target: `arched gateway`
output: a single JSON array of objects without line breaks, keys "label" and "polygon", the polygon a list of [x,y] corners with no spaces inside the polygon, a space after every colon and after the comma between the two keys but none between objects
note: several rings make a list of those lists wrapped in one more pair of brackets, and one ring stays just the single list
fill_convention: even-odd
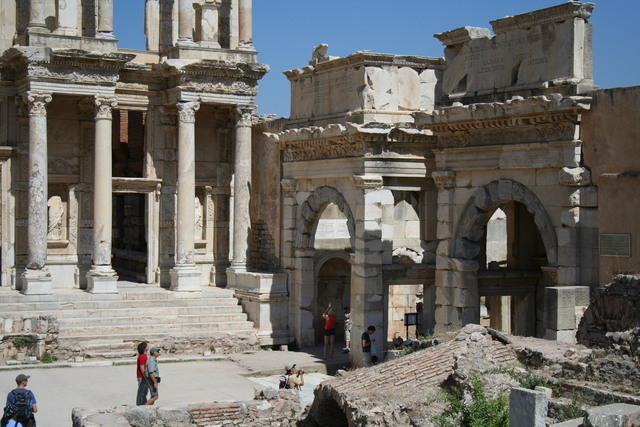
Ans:
[{"label": "arched gateway", "polygon": [[[454,327],[458,324],[489,322],[495,327],[517,335],[544,336],[544,288],[553,284],[546,281],[543,271],[545,267],[551,267],[557,265],[557,238],[550,218],[541,202],[533,192],[520,183],[509,179],[500,179],[479,188],[469,198],[458,220],[450,243],[449,272],[439,284],[440,290],[436,309],[441,311],[437,318],[444,316],[448,321],[445,325]],[[503,263],[487,263],[487,223],[498,208],[506,212],[507,226],[507,256]],[[486,305],[488,309],[487,319],[481,320],[481,305]]]}]

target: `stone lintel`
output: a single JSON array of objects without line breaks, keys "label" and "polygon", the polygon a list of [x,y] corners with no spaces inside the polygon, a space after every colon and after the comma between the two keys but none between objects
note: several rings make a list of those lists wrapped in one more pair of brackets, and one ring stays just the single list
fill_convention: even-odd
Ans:
[{"label": "stone lintel", "polygon": [[495,33],[498,34],[521,29],[527,29],[533,26],[559,22],[569,19],[588,19],[591,15],[595,7],[595,3],[584,3],[580,1],[570,1],[561,4],[538,10],[497,19],[490,22]]},{"label": "stone lintel", "polygon": [[552,94],[548,96],[537,96],[526,98],[517,96],[504,102],[480,103],[464,105],[457,103],[452,106],[439,108],[430,113],[422,112],[412,113],[417,126],[422,129],[430,129],[437,134],[446,132],[467,131],[486,129],[505,128],[517,126],[527,126],[562,121],[577,122],[579,113],[590,109],[591,98],[580,96],[564,96],[560,94]]},{"label": "stone lintel", "polygon": [[452,30],[440,33],[434,34],[434,37],[441,41],[445,46],[449,47],[463,44],[474,39],[483,38],[488,38],[492,37],[492,33],[490,29],[479,27],[466,26],[458,28]]}]

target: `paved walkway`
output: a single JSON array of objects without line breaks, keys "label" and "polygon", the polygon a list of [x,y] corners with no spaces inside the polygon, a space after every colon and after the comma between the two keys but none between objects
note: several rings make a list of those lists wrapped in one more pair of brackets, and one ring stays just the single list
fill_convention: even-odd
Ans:
[{"label": "paved walkway", "polygon": [[[281,370],[286,363],[294,363],[308,371],[319,370],[322,364],[319,359],[307,353],[273,351],[238,355],[232,355],[226,360],[176,363],[160,363],[161,382],[159,406],[175,406],[188,403],[227,400],[251,400],[254,396],[254,389],[273,382],[273,387],[277,388],[278,375],[266,377],[271,372]],[[29,387],[37,396],[39,410],[37,418],[39,427],[63,427],[71,425],[71,412],[74,407],[105,408],[125,404],[134,404],[136,391],[135,365],[91,367],[5,370],[0,371],[0,392],[4,396],[13,388],[14,380],[18,373],[24,373],[31,376]],[[310,401],[314,387],[328,377],[321,374],[307,375],[303,398]]]}]

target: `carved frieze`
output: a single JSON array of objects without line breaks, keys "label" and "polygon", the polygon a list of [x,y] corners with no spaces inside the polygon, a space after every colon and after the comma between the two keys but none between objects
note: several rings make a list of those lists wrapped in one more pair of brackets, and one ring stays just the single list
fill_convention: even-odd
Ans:
[{"label": "carved frieze", "polygon": [[370,174],[366,174],[362,175],[354,175],[352,178],[356,187],[361,189],[368,190],[373,190],[382,188],[384,184],[382,176],[378,175]]},{"label": "carved frieze", "polygon": [[364,138],[352,138],[346,137],[326,139],[297,141],[286,143],[283,148],[283,158],[285,162],[314,160],[319,160],[332,158],[351,157],[363,156],[365,153],[365,143]]}]

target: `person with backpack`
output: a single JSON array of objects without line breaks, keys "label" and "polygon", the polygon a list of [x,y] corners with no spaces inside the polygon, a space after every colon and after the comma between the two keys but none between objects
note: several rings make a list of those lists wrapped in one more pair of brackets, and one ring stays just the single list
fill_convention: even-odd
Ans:
[{"label": "person with backpack", "polygon": [[285,374],[280,377],[279,384],[279,389],[295,389],[299,390],[304,384],[304,369],[297,370],[295,364],[291,365],[285,365]]},{"label": "person with backpack", "polygon": [[8,394],[3,416],[2,421],[2,426],[13,427],[35,427],[36,425],[34,414],[37,412],[37,403],[33,392],[26,388],[30,377],[21,373],[16,378],[17,387]]}]

